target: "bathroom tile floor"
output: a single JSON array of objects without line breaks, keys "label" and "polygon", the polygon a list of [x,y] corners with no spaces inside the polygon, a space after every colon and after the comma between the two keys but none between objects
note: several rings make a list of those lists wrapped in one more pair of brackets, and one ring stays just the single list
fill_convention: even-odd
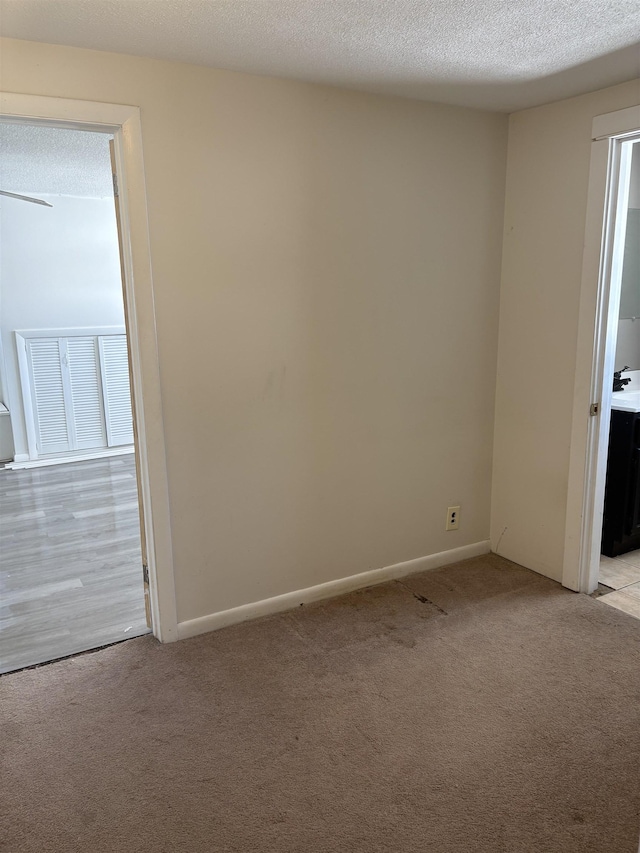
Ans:
[{"label": "bathroom tile floor", "polygon": [[601,555],[599,578],[599,601],[623,611],[632,616],[640,619],[640,550],[624,553],[621,557],[611,558]]}]

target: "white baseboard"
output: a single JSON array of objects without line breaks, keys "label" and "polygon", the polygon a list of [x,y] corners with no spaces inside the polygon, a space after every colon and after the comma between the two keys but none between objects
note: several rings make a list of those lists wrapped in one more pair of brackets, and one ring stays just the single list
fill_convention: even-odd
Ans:
[{"label": "white baseboard", "polygon": [[13,461],[8,463],[4,466],[6,470],[20,470],[89,460],[93,460],[129,454],[134,452],[134,447],[130,445],[123,447],[111,448],[101,451],[83,453],[79,453],[75,455],[52,457],[48,457],[31,460],[23,454],[16,454]]},{"label": "white baseboard", "polygon": [[184,639],[256,618],[292,609],[300,605],[334,597],[391,580],[452,564],[470,558],[490,553],[490,541],[482,541],[470,545],[464,546],[427,556],[368,571],[237,607],[178,623],[178,639]]}]

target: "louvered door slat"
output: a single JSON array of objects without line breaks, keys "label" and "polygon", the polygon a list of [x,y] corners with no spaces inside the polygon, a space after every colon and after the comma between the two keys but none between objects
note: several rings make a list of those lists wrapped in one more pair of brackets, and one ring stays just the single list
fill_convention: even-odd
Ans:
[{"label": "louvered door slat", "polygon": [[106,428],[108,446],[116,446],[134,444],[128,356],[126,335],[111,335],[99,337],[104,397]]},{"label": "louvered door slat", "polygon": [[38,452],[42,454],[55,453],[70,450],[71,446],[64,392],[63,371],[58,338],[39,338],[27,341],[27,354],[31,376],[31,385]]},{"label": "louvered door slat", "polygon": [[66,339],[69,375],[71,390],[72,415],[75,432],[75,449],[88,449],[106,447],[107,441],[103,408],[100,369],[96,337],[71,337]]}]

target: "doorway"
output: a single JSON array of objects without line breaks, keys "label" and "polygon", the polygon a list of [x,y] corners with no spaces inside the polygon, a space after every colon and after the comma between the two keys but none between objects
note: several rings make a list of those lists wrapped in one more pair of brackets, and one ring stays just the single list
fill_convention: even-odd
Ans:
[{"label": "doorway", "polygon": [[[146,548],[149,597],[153,635],[163,643],[177,640],[177,619],[172,556],[170,515],[158,356],[143,163],[140,112],[137,107],[114,104],[25,95],[0,92],[0,118],[11,123],[79,130],[108,134],[113,136],[112,157],[113,172],[117,175],[119,192],[114,204],[121,223],[122,244],[120,254],[124,292],[124,311],[130,358],[133,425],[136,436],[139,494],[139,503],[143,510],[142,539]],[[71,463],[48,468],[71,472]],[[113,469],[126,459],[122,456],[109,462]],[[33,476],[44,473],[45,467],[28,471]]]},{"label": "doorway", "polygon": [[[620,445],[615,429],[611,429],[617,410],[631,403],[634,392],[619,393],[619,380],[614,393],[614,373],[626,374],[618,360],[633,351],[632,360],[637,360],[640,332],[634,311],[624,318],[635,298],[634,290],[640,303],[640,282],[625,260],[625,252],[635,254],[632,231],[637,221],[634,211],[639,194],[637,165],[632,176],[632,163],[637,163],[640,139],[640,110],[640,106],[594,118],[593,124],[591,165],[581,295],[566,525],[563,583],[568,588],[587,593],[611,593],[612,587],[599,588],[601,551],[611,549],[603,537],[603,526],[610,439],[613,443],[611,460],[619,454]],[[607,505],[608,517],[623,515],[609,498]],[[622,300],[623,270],[629,282]],[[640,479],[634,493],[640,501]],[[633,382],[639,372],[626,376]],[[624,553],[620,549],[611,559],[616,559]],[[623,397],[626,402],[618,406],[618,399]]]},{"label": "doorway", "polygon": [[598,590],[605,603],[640,618],[640,141],[631,145],[631,160],[626,217],[623,243],[614,250],[622,254],[618,320],[615,337],[615,353],[609,421],[609,437],[606,460],[601,462],[601,468],[606,465],[601,550],[598,580]]},{"label": "doorway", "polygon": [[145,567],[130,386],[130,376],[120,252],[110,148],[113,138],[109,133],[5,121],[0,123],[2,162],[0,189],[0,332],[3,358],[0,367],[3,406],[2,435],[4,466],[0,471],[0,551],[2,569],[0,672],[30,666],[147,633],[151,626],[150,606],[145,609]]}]

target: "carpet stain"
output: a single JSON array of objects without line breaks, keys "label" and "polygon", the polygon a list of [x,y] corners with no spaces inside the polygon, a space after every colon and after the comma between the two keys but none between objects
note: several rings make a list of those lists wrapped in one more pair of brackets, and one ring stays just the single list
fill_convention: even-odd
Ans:
[{"label": "carpet stain", "polygon": [[400,581],[395,582],[405,589],[410,592],[413,597],[422,603],[427,604],[435,609],[444,616],[448,615],[448,612],[441,607],[437,604],[425,596],[412,590],[410,587]]}]

